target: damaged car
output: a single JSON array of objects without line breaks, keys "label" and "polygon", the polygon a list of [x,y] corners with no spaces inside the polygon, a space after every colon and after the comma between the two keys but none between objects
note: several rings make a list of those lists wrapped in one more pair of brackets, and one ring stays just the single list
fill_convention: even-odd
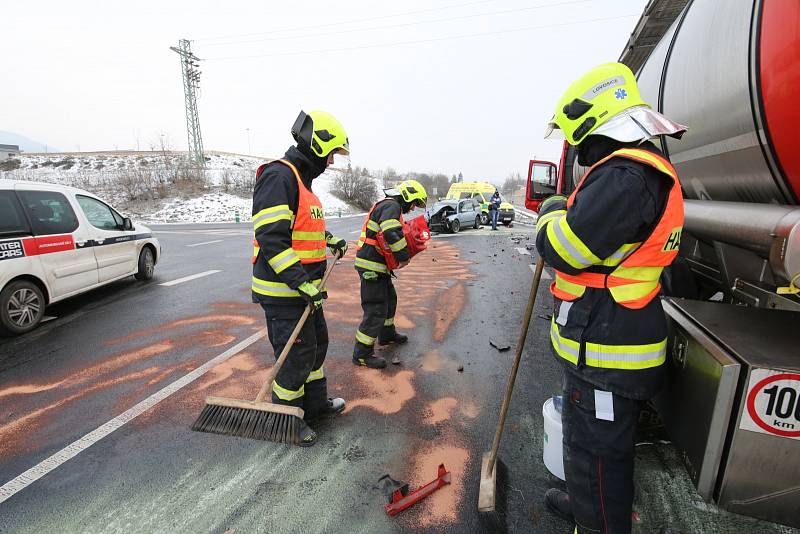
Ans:
[{"label": "damaged car", "polygon": [[475,229],[479,228],[481,224],[481,206],[475,199],[469,199],[453,200],[441,200],[430,206],[426,212],[426,219],[431,231],[440,232],[457,233],[463,228],[471,227]]}]

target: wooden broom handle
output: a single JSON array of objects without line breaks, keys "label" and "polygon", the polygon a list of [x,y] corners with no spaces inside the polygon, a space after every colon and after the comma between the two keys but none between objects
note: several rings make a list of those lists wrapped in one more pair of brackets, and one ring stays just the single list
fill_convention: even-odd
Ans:
[{"label": "wooden broom handle", "polygon": [[[263,402],[272,387],[272,383],[280,370],[305,323],[312,312],[312,304],[308,304],[284,347],[275,364],[271,369],[254,402]],[[327,268],[322,279],[317,287],[321,289],[325,287],[325,284],[337,261],[342,257],[340,256],[334,256],[334,260]]]},{"label": "wooden broom handle", "polygon": [[516,352],[514,361],[507,385],[501,408],[500,416],[490,452],[487,472],[492,473],[494,468],[508,410],[524,346],[526,339],[533,310],[535,303],[544,264],[544,259],[540,256],[537,260],[530,292],[516,348]]}]

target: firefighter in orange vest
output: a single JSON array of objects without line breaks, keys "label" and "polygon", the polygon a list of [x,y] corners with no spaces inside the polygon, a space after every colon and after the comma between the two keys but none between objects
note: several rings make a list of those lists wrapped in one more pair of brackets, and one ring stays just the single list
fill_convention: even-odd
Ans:
[{"label": "firefighter in orange vest", "polygon": [[348,136],[337,119],[324,111],[313,111],[307,114],[301,111],[292,129],[292,134],[297,143],[286,152],[283,158],[258,167],[253,194],[252,218],[255,235],[253,259],[252,297],[265,311],[269,339],[277,359],[308,303],[316,309],[307,320],[272,386],[272,402],[301,407],[306,413],[300,432],[301,446],[312,446],[318,436],[305,422],[341,412],[345,406],[344,399],[327,397],[327,384],[323,366],[328,346],[328,332],[321,303],[327,295],[318,285],[326,269],[326,247],[336,255],[344,255],[347,249],[347,241],[327,233],[322,203],[311,189],[312,181],[333,163],[334,154],[349,154]]},{"label": "firefighter in orange vest", "polygon": [[570,197],[551,197],[541,205],[536,231],[536,250],[556,272],[550,288],[555,300],[550,335],[555,357],[564,366],[563,409],[564,462],[567,492],[552,488],[544,494],[547,509],[575,525],[574,533],[630,534],[633,496],[634,430],[642,403],[656,394],[663,380],[667,338],[666,320],[659,300],[660,274],[677,257],[683,223],[683,201],[677,172],[650,139],[662,134],[680,139],[686,128],[653,111],[641,98],[633,73],[622,63],[600,65],[573,83],[559,101],[546,138],[561,133],[577,150],[579,164],[589,168]]},{"label": "firefighter in orange vest", "polygon": [[[396,268],[400,269],[410,263],[411,253],[404,229],[403,214],[407,214],[416,207],[425,208],[427,201],[427,193],[420,182],[412,179],[400,182],[396,189],[385,190],[386,198],[375,203],[365,219],[360,236],[354,266],[361,280],[360,291],[363,317],[356,333],[353,357],[353,364],[378,369],[387,367],[385,359],[374,354],[374,345],[402,344],[407,342],[408,336],[397,332],[394,321],[397,305],[397,294],[392,282],[393,272],[388,263],[397,264]],[[390,256],[384,256],[376,239],[381,233]]]}]

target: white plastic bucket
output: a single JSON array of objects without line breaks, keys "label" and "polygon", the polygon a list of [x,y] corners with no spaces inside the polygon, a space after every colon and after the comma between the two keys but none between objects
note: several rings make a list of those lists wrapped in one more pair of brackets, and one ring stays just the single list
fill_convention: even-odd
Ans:
[{"label": "white plastic bucket", "polygon": [[544,432],[543,437],[543,458],[546,468],[555,476],[562,480],[565,480],[563,461],[562,425],[561,416],[555,408],[552,398],[548,398],[543,405]]}]

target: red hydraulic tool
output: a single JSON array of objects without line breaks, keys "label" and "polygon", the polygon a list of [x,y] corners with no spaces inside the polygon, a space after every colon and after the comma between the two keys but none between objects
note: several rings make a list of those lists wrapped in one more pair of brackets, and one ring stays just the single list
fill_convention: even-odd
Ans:
[{"label": "red hydraulic tool", "polygon": [[437,490],[451,482],[451,473],[445,469],[444,464],[439,464],[437,478],[431,482],[408,494],[408,486],[407,484],[400,488],[394,490],[391,495],[389,503],[385,505],[385,509],[388,515],[393,516],[410,507],[427,497]]}]

